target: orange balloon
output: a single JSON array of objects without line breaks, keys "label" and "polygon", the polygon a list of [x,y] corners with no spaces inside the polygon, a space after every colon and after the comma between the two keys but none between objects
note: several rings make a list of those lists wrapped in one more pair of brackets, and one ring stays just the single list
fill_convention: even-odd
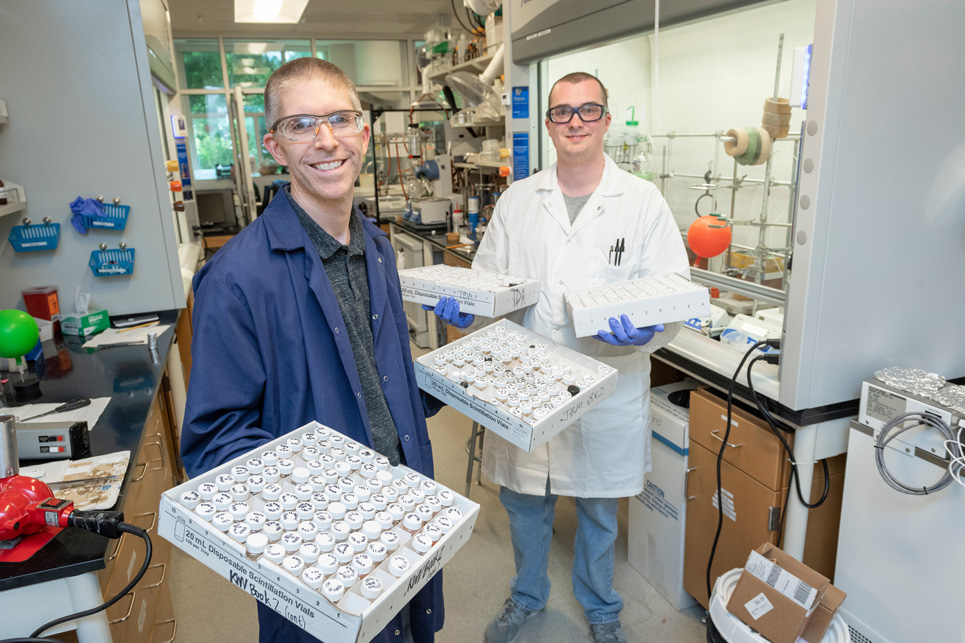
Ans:
[{"label": "orange balloon", "polygon": [[699,218],[691,224],[688,230],[687,239],[690,248],[697,256],[707,258],[714,257],[722,253],[729,247],[732,237],[732,230],[726,221],[714,215],[707,215]]}]

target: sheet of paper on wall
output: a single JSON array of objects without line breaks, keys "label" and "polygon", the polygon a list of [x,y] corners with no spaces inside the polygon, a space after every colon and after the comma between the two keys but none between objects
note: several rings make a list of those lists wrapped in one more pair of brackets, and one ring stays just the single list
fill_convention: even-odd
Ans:
[{"label": "sheet of paper on wall", "polygon": [[148,344],[148,334],[155,334],[158,338],[172,326],[169,324],[156,324],[140,327],[121,329],[109,328],[90,338],[83,344],[84,348],[90,348],[123,344]]},{"label": "sheet of paper on wall", "polygon": [[[11,414],[17,418],[18,423],[27,424],[34,422],[46,423],[55,422],[61,423],[86,422],[91,431],[110,402],[111,397],[93,398],[90,405],[77,409],[60,413],[54,413],[40,417],[35,417],[53,410],[60,406],[64,402],[51,403],[31,404],[15,407],[6,407],[0,408],[0,414]],[[25,422],[20,418],[35,418]]]},{"label": "sheet of paper on wall", "polygon": [[19,474],[39,479],[51,487],[55,497],[73,501],[77,510],[109,510],[116,504],[121,486],[128,466],[130,451],[123,451],[74,461],[66,460],[46,463],[22,468]]}]

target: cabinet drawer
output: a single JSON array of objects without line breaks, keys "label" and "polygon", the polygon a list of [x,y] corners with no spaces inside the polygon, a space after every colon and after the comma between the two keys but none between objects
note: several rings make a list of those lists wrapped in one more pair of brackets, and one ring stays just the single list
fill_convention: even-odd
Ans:
[{"label": "cabinet drawer", "polygon": [[[721,467],[721,478],[725,511],[720,539],[715,553],[711,576],[711,584],[722,574],[734,568],[744,566],[749,552],[765,542],[775,543],[778,532],[770,530],[772,513],[776,513],[778,518],[783,497],[782,492],[772,490],[724,460]],[[717,526],[716,490],[717,486],[716,468],[717,454],[690,439],[689,472],[687,483],[687,516],[685,534],[684,588],[707,609],[708,603],[706,584],[706,569]]]},{"label": "cabinet drawer", "polygon": [[[763,420],[735,406],[731,418],[732,426],[724,452],[724,460],[772,490],[780,490],[786,483],[790,469],[790,464],[779,440]],[[689,430],[691,439],[716,455],[720,450],[726,430],[727,403],[703,388],[691,393],[690,420]],[[788,443],[793,447],[793,435],[787,434]]]}]

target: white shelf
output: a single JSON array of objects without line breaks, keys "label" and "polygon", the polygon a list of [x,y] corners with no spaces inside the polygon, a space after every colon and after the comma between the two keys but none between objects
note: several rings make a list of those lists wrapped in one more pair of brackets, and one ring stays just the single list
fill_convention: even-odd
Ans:
[{"label": "white shelf", "polygon": [[429,74],[429,79],[434,82],[443,83],[446,75],[456,71],[467,71],[477,73],[481,73],[486,69],[494,54],[487,54],[462,63],[448,67],[440,71],[435,71]]},{"label": "white shelf", "polygon": [[24,209],[26,206],[26,199],[24,189],[20,186],[9,181],[4,181],[4,187],[0,189],[0,197],[7,198],[7,203],[0,206],[0,217],[14,213]]},{"label": "white shelf", "polygon": [[[474,112],[467,110],[462,110],[449,119],[451,127],[480,127],[497,126],[505,124],[503,118],[493,119],[477,118]],[[466,120],[460,123],[459,118],[464,115]]]}]

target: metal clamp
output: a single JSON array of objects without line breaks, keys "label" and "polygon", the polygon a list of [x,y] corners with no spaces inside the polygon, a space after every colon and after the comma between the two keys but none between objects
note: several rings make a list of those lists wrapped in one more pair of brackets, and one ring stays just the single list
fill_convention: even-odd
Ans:
[{"label": "metal clamp", "polygon": [[[173,643],[176,637],[177,627],[177,622],[175,618],[172,618],[167,620],[156,622],[152,628],[152,633],[158,626],[170,623],[173,624],[171,638],[162,643]],[[152,641],[153,639],[153,633],[152,635]]]},{"label": "metal clamp", "polygon": [[158,564],[150,566],[149,569],[161,568],[161,575],[159,581],[151,585],[147,585],[143,588],[148,589],[159,587],[164,581],[166,570],[166,563],[158,563]]},{"label": "metal clamp", "polygon": [[125,621],[130,618],[133,608],[135,602],[136,590],[132,590],[129,594],[126,594],[131,597],[131,601],[126,614],[122,617],[108,621],[111,626]]},{"label": "metal clamp", "polygon": [[143,462],[139,462],[136,466],[143,465],[144,469],[140,475],[136,477],[131,479],[131,483],[138,482],[143,479],[146,474],[147,470],[147,463]]},{"label": "metal clamp", "polygon": [[685,470],[684,491],[684,495],[687,501],[692,500],[698,496],[689,496],[689,476],[691,472],[697,470],[697,467],[693,467]]},{"label": "metal clamp", "polygon": [[[719,436],[719,430],[710,431],[710,435],[719,441],[724,442],[724,439]],[[726,446],[733,448],[738,448],[743,446],[743,443],[737,444],[732,444],[727,441]]]}]

